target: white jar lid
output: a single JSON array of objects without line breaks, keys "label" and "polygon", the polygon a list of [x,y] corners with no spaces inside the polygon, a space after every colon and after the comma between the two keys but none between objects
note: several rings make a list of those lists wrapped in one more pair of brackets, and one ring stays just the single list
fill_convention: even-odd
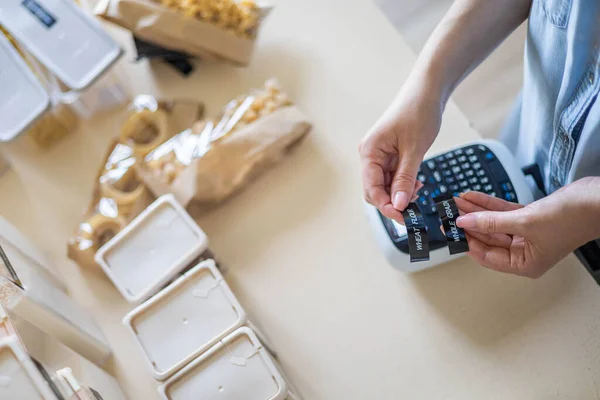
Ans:
[{"label": "white jar lid", "polygon": [[250,328],[244,327],[237,330],[173,376],[158,389],[165,400],[195,400],[199,399],[240,400],[284,400],[288,394],[288,388],[281,374],[275,366],[269,354],[263,347],[254,332]]},{"label": "white jar lid", "polygon": [[132,311],[124,318],[123,323],[127,326],[142,349],[147,360],[151,366],[156,379],[163,380],[187,364],[238,328],[246,323],[246,314],[216,267],[213,260],[205,260],[150,299]]},{"label": "white jar lid", "polygon": [[0,7],[0,23],[38,60],[67,86],[75,90],[81,90],[87,87],[113,64],[122,55],[122,49],[104,30],[102,26],[72,1],[58,0],[2,0]]},{"label": "white jar lid", "polygon": [[44,88],[13,46],[4,36],[0,33],[0,89],[0,141],[10,141],[24,131],[50,107],[50,99]]},{"label": "white jar lid", "polygon": [[129,303],[138,303],[147,299],[176,277],[179,273],[208,248],[208,238],[180,204],[176,201],[174,196],[170,194],[160,197],[122,230],[97,251],[95,259]]},{"label": "white jar lid", "polygon": [[26,352],[19,344],[16,338],[6,338],[0,339],[0,399],[39,400],[54,400],[56,397],[40,371]]}]

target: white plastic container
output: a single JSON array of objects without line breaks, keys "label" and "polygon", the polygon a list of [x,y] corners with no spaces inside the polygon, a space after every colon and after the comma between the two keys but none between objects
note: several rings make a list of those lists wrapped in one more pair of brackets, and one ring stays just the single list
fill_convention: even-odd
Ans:
[{"label": "white plastic container", "polygon": [[71,0],[1,0],[0,5],[0,22],[23,46],[67,86],[72,89],[81,90],[87,87],[114,63],[122,53],[122,49],[103,29],[101,25]]},{"label": "white plastic container", "polygon": [[48,382],[25,350],[19,343],[16,338],[0,338],[0,399],[13,400],[57,400],[57,397],[52,390]]},{"label": "white plastic container", "polygon": [[[0,246],[2,247],[21,281],[26,284],[29,277],[33,274],[38,275],[61,290],[66,291],[66,285],[62,277],[55,266],[45,254],[21,232],[0,215]],[[0,267],[3,265],[0,260]]]},{"label": "white plastic container", "polygon": [[157,389],[164,400],[210,400],[214,399],[225,400],[282,400],[288,397],[288,387],[282,376],[274,364],[270,356],[251,329],[244,327],[239,329],[221,341],[173,376]]},{"label": "white plastic container", "polygon": [[247,323],[246,314],[216,267],[213,260],[207,260],[202,262],[160,292],[125,316],[123,322],[129,329],[140,346],[148,362],[151,366],[154,377],[158,380],[164,380],[234,331]]},{"label": "white plastic container", "polygon": [[49,96],[42,85],[38,80],[13,46],[1,33],[0,36],[0,120],[0,141],[10,141],[27,128],[45,112],[49,109],[51,104]]},{"label": "white plastic container", "polygon": [[73,301],[67,294],[40,280],[33,281],[31,286],[23,288],[7,278],[0,276],[0,305],[57,339],[77,352],[99,365],[103,365],[111,355],[111,350],[104,336],[86,311]]},{"label": "white plastic container", "polygon": [[[113,376],[67,347],[25,320],[17,317],[13,317],[13,322],[16,327],[29,354],[43,364],[49,372],[69,368],[78,381],[88,387],[96,389],[103,396],[104,400],[127,400],[118,382]],[[68,400],[80,400],[77,396]]]},{"label": "white plastic container", "polygon": [[171,281],[196,258],[208,249],[208,239],[206,235],[177,201],[174,196],[169,194],[160,197],[98,251],[95,256],[95,260],[102,268],[128,302],[138,303],[147,299]]}]

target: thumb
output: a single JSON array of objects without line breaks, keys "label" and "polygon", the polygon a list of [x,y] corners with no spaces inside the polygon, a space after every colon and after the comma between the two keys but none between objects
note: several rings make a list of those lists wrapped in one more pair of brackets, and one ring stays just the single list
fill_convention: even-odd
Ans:
[{"label": "thumb", "polygon": [[457,226],[466,229],[481,233],[488,234],[500,233],[521,235],[523,226],[523,214],[522,209],[513,211],[501,212],[484,211],[480,212],[474,212],[463,216],[459,216],[457,220]]},{"label": "thumb", "polygon": [[398,168],[393,178],[391,187],[392,201],[393,206],[398,210],[404,210],[408,205],[410,200],[413,196],[415,185],[416,177],[420,163],[421,161],[410,158],[403,157],[400,161]]}]

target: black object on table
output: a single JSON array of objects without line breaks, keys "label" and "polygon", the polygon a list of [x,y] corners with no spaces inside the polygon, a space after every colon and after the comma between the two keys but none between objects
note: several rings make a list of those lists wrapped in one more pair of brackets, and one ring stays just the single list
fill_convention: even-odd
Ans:
[{"label": "black object on table", "polygon": [[146,58],[151,59],[159,58],[180,72],[182,75],[187,76],[193,72],[194,66],[191,61],[195,58],[194,57],[185,53],[170,50],[149,42],[145,41],[134,36],[134,42],[136,47],[137,55],[136,61]]}]

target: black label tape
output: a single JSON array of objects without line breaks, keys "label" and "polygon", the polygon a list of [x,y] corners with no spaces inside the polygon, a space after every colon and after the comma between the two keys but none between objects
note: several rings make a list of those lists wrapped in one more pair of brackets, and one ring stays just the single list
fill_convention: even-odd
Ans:
[{"label": "black label tape", "polygon": [[469,251],[469,248],[465,233],[463,229],[456,226],[456,220],[459,215],[458,208],[453,198],[450,194],[444,194],[434,198],[438,214],[442,222],[445,233],[446,239],[450,254],[457,254]]},{"label": "black label tape", "polygon": [[415,203],[410,203],[402,213],[405,223],[407,231],[409,247],[410,262],[426,261],[429,260],[429,240],[425,221],[423,216],[418,207]]},{"label": "black label tape", "polygon": [[23,0],[22,5],[34,16],[43,24],[48,28],[50,28],[57,23],[57,18],[53,15],[45,8],[35,0]]}]

